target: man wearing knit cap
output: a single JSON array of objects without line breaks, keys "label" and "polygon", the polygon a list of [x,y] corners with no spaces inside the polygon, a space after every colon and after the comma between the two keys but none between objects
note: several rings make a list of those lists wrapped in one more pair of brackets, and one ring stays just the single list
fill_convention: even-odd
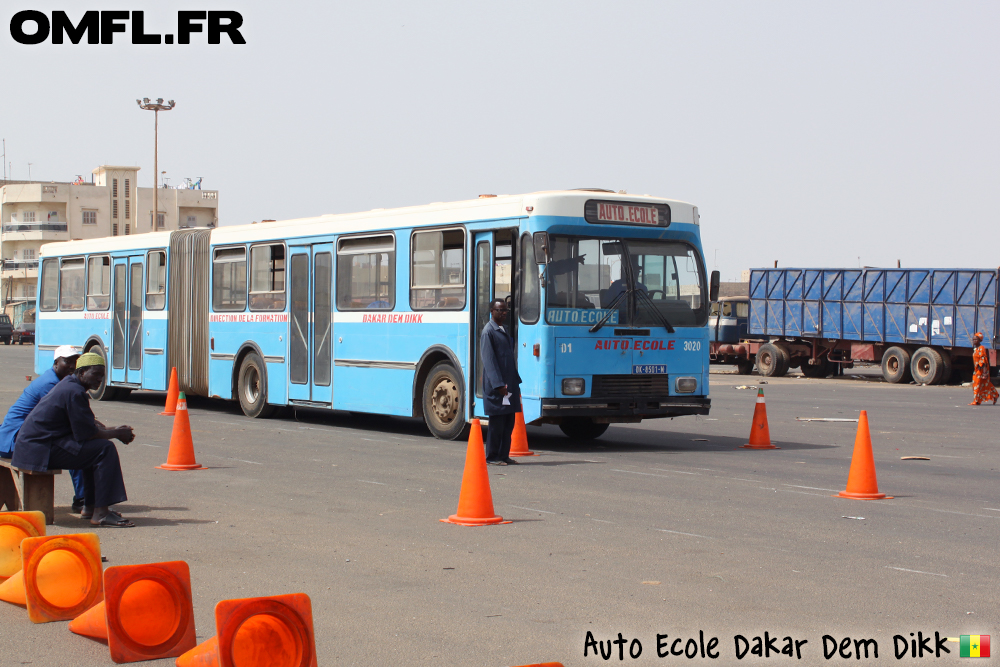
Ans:
[{"label": "man wearing knit cap", "polygon": [[[56,348],[53,355],[53,365],[31,383],[7,412],[0,427],[0,458],[11,459],[17,434],[26,418],[41,399],[65,377],[74,372],[77,359],[81,353],[81,349],[70,345],[63,345]],[[69,470],[74,487],[73,512],[81,512],[84,500],[82,472],[77,470]]]},{"label": "man wearing knit cap", "polygon": [[116,438],[127,445],[135,438],[131,426],[107,428],[97,421],[90,407],[88,390],[97,390],[105,377],[105,360],[100,354],[86,353],[78,358],[75,372],[61,380],[38,404],[28,416],[18,433],[12,463],[15,467],[41,472],[51,469],[81,469],[84,477],[84,518],[89,515],[92,526],[133,527],[133,523],[109,508],[127,499],[118,453],[110,438]]}]

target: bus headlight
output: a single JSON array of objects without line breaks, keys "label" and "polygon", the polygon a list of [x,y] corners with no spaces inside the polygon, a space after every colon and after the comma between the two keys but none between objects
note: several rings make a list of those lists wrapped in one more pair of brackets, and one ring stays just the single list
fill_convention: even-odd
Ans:
[{"label": "bus headlight", "polygon": [[675,391],[678,393],[692,393],[696,391],[698,384],[697,378],[691,377],[678,377],[675,382]]},{"label": "bus headlight", "polygon": [[562,395],[582,395],[585,391],[585,380],[582,378],[566,378],[562,380]]}]

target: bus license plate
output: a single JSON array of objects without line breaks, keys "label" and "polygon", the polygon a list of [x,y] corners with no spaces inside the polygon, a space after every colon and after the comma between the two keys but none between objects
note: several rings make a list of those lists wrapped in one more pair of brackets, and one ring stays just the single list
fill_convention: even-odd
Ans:
[{"label": "bus license plate", "polygon": [[633,365],[632,374],[667,374],[667,366],[664,364],[648,364],[646,365]]}]

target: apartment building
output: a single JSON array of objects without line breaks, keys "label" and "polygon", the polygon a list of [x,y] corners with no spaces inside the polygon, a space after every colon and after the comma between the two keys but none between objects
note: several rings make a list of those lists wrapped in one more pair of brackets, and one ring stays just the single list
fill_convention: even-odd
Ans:
[{"label": "apartment building", "polygon": [[[92,182],[54,182],[0,181],[0,255],[2,262],[0,273],[0,307],[17,323],[34,306],[38,269],[38,253],[41,245],[48,242],[84,239],[196,227],[215,227],[218,223],[218,191],[210,190],[136,187],[139,167],[104,165],[93,170]],[[157,200],[158,215],[153,219],[154,193]]]}]

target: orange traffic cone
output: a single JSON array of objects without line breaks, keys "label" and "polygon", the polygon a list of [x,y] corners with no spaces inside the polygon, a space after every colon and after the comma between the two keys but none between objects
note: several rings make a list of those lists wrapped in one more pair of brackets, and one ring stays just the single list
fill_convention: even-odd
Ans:
[{"label": "orange traffic cone", "polygon": [[179,392],[179,387],[176,367],[172,367],[168,388],[167,396],[164,411],[158,414],[169,416],[175,415]]},{"label": "orange traffic cone", "polygon": [[69,629],[74,633],[93,638],[108,644],[112,659],[116,663],[133,662],[180,656],[196,646],[196,641],[189,568],[183,561],[111,567],[104,572],[105,600],[70,622]]},{"label": "orange traffic cone", "polygon": [[525,423],[522,410],[516,414],[516,420],[511,439],[511,446],[509,456],[514,457],[537,456],[538,454],[530,451],[528,446]]},{"label": "orange traffic cone", "polygon": [[288,665],[298,667],[316,667],[317,661],[310,599],[307,595],[299,593],[278,596],[220,601],[215,608],[217,635],[180,656],[175,663],[177,667],[231,667],[247,665]]},{"label": "orange traffic cone", "polygon": [[185,393],[180,392],[178,398],[175,417],[168,454],[168,461],[157,468],[168,470],[192,470],[207,469],[196,462],[194,451]]},{"label": "orange traffic cone", "polygon": [[26,538],[46,535],[44,513],[36,511],[26,512],[0,512],[0,582],[4,581],[21,570],[22,564],[20,548],[21,541]]},{"label": "orange traffic cone", "polygon": [[748,443],[742,446],[742,448],[756,449],[779,449],[770,442],[765,400],[762,388],[759,388],[752,422],[751,431]]},{"label": "orange traffic cone", "polygon": [[856,499],[893,499],[883,493],[879,494],[867,415],[867,411],[862,410],[859,417],[858,426],[852,460],[846,489],[840,492],[836,497]]},{"label": "orange traffic cone", "polygon": [[0,600],[26,606],[30,621],[40,623],[73,619],[103,599],[102,570],[99,539],[95,533],[26,538],[21,542],[22,570],[0,585]]},{"label": "orange traffic cone", "polygon": [[482,428],[479,419],[473,419],[468,444],[467,453],[457,513],[439,521],[461,525],[472,526],[490,525],[510,522],[495,514],[493,504],[482,437]]}]

